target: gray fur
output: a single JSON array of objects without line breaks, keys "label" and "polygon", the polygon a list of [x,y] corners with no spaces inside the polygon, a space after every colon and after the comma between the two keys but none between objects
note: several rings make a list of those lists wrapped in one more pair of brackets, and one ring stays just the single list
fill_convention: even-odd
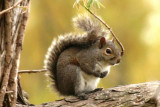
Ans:
[{"label": "gray fur", "polygon": [[[52,82],[56,89],[62,94],[78,94],[85,91],[86,90],[77,90],[79,87],[82,78],[79,77],[79,75],[84,76],[92,79],[86,79],[90,81],[100,77],[101,79],[100,72],[93,72],[94,67],[97,66],[101,66],[96,64],[97,61],[101,61],[99,62],[101,63],[105,62],[103,66],[107,66],[106,65],[111,63],[111,60],[110,63],[109,63],[109,59],[106,59],[100,56],[103,56],[100,54],[104,52],[105,48],[104,46],[104,50],[102,50],[101,49],[101,53],[97,53],[98,51],[95,49],[98,47],[99,41],[101,37],[106,37],[107,35],[106,30],[105,32],[101,26],[101,24],[87,16],[79,16],[73,19],[73,20],[75,27],[76,27],[84,31],[84,33],[82,34],[71,34],[73,33],[66,34],[62,36],[59,36],[57,40],[55,38],[53,41],[49,49],[48,50],[45,61],[45,65],[44,68],[48,70],[49,75],[52,80]],[[121,57],[119,57],[119,52],[120,52],[116,46],[110,41],[109,40],[107,46],[111,46],[116,54],[115,55],[115,60],[112,60],[112,63],[115,64],[117,59]],[[70,64],[70,60],[74,60],[72,59],[76,58],[77,64]],[[81,73],[82,71],[86,73],[85,74]],[[88,83],[89,87],[91,83]],[[88,90],[92,91],[90,90],[94,88],[94,87]],[[102,61],[102,60],[106,60],[107,61]],[[85,56],[82,58],[80,57]],[[93,54],[91,55],[88,54]],[[85,81],[84,79],[83,82]]]},{"label": "gray fur", "polygon": [[74,18],[73,17],[73,22],[75,27],[80,29],[86,32],[88,32],[93,31],[97,33],[102,30],[101,24],[95,19],[90,19],[92,18],[87,15],[78,15],[78,17]]}]

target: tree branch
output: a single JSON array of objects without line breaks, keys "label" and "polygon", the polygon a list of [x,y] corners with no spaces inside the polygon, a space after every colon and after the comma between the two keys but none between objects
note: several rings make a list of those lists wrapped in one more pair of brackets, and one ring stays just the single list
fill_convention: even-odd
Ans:
[{"label": "tree branch", "polygon": [[[160,81],[153,81],[155,82],[150,82],[138,84],[134,84],[123,86],[122,86],[111,88],[93,93],[88,94],[89,98],[88,100],[81,100],[76,97],[70,96],[60,100],[58,100],[54,102],[44,103],[40,105],[34,106],[31,107],[58,107],[62,106],[71,107],[136,107],[134,106],[141,107],[158,107],[158,103],[160,100],[160,98],[155,100],[152,100],[156,91],[160,85]],[[23,105],[17,104],[17,107],[28,107],[28,105]],[[156,96],[160,96],[160,93],[159,95]]]},{"label": "tree branch", "polygon": [[40,69],[38,70],[21,70],[18,72],[19,74],[24,73],[37,73],[46,72],[48,70],[44,69]]},{"label": "tree branch", "polygon": [[19,1],[12,6],[0,12],[0,16],[1,15],[11,10],[19,5],[23,0],[21,0]]}]

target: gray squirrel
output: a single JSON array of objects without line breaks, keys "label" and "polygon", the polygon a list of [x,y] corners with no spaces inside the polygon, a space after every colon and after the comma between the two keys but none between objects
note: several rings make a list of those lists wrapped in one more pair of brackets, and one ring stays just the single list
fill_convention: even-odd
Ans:
[{"label": "gray squirrel", "polygon": [[108,31],[103,29],[102,25],[95,19],[92,18],[87,15],[80,15],[77,17],[72,19],[75,27],[78,28],[84,32],[85,33],[79,34],[75,34],[71,33],[63,35],[64,36],[59,36],[57,40],[55,38],[53,41],[46,55],[45,63],[44,67],[48,72],[48,76],[51,78],[53,85],[58,92],[63,95],[75,95],[82,99],[86,99],[88,98],[87,93],[97,90],[99,90],[102,88],[96,88],[100,78],[103,78],[109,73],[110,67],[116,64],[120,63],[121,57],[121,53],[120,49],[116,46],[113,40],[107,40],[108,36]]}]

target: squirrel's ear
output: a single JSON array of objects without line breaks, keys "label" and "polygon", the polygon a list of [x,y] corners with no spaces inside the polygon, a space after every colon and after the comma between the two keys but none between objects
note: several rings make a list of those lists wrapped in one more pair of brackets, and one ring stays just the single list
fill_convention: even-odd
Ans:
[{"label": "squirrel's ear", "polygon": [[101,37],[99,44],[99,48],[102,48],[106,43],[106,39],[103,37]]}]

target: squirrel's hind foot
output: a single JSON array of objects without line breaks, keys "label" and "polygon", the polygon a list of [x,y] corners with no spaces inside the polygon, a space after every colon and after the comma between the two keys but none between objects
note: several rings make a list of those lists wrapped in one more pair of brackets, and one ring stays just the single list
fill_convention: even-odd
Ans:
[{"label": "squirrel's hind foot", "polygon": [[77,97],[81,100],[87,100],[88,99],[88,95],[84,93],[80,93],[82,94],[78,94]]}]

